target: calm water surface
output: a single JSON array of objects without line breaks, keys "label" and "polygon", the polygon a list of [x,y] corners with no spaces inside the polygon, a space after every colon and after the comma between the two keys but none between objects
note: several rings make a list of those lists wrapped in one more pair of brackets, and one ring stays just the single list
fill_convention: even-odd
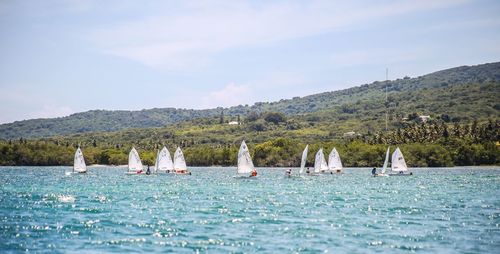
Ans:
[{"label": "calm water surface", "polygon": [[173,252],[178,253],[207,252],[211,253],[232,252],[287,253],[293,252],[314,253],[320,252],[341,253],[500,253],[500,168],[414,169],[414,177],[398,177],[376,178],[370,177],[370,169],[347,169],[344,174],[287,179],[283,177],[285,169],[259,169],[259,178],[252,180],[233,179],[235,168],[192,168],[193,176],[160,175],[148,176],[126,176],[124,168],[90,167],[88,174],[65,176],[64,171],[70,167],[0,167],[0,252],[109,252]]}]

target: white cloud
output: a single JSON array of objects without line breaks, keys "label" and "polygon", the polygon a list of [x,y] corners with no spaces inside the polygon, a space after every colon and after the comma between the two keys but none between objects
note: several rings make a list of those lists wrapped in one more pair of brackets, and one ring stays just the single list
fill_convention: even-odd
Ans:
[{"label": "white cloud", "polygon": [[2,92],[0,95],[0,99],[2,103],[0,107],[0,123],[7,123],[15,121],[37,118],[48,118],[66,116],[76,112],[70,107],[61,105],[52,101],[52,100],[41,95],[40,91],[32,91],[18,87],[4,87]]},{"label": "white cloud", "polygon": [[0,124],[30,119],[60,117],[67,116],[76,112],[73,109],[67,106],[43,105],[38,108],[37,105],[31,105],[27,107],[22,104],[18,105],[23,105],[19,108],[0,108]]},{"label": "white cloud", "polygon": [[375,19],[384,18],[407,13],[447,7],[453,5],[460,4],[464,1],[448,0],[442,1],[401,1],[384,4],[377,2],[366,2],[362,4],[340,3],[332,1],[321,1],[290,3],[291,2],[267,3],[258,5],[242,2],[225,1],[208,4],[187,4],[181,7],[179,14],[164,16],[148,17],[103,28],[90,34],[90,38],[106,53],[130,59],[155,68],[177,70],[191,69],[209,64],[215,54],[226,49],[267,45],[279,41],[321,34],[369,22]]},{"label": "white cloud", "polygon": [[71,108],[67,106],[44,105],[43,105],[40,109],[33,111],[28,118],[50,118],[67,116],[76,112]]},{"label": "white cloud", "polygon": [[413,48],[396,49],[390,48],[373,48],[361,50],[346,51],[342,52],[338,52],[332,56],[331,63],[337,67],[350,67],[362,65],[379,64],[379,63],[390,64],[412,61],[419,59],[426,56],[426,49],[413,47]]},{"label": "white cloud", "polygon": [[491,18],[487,17],[485,18],[470,20],[463,20],[452,22],[444,23],[432,26],[433,27],[428,27],[426,28],[426,32],[428,32],[432,30],[438,31],[447,30],[459,30],[463,31],[464,29],[489,27],[499,27],[500,25],[500,17],[495,17]]},{"label": "white cloud", "polygon": [[234,83],[230,83],[221,89],[210,92],[205,96],[201,96],[200,103],[198,104],[199,108],[203,108],[226,107],[249,104],[250,105],[256,102],[263,101],[270,101],[289,98],[300,95],[307,94],[311,92],[307,86],[307,80],[302,76],[295,73],[277,72],[269,75],[263,79],[247,82],[243,85],[239,85]]},{"label": "white cloud", "polygon": [[243,85],[238,85],[231,83],[222,88],[222,89],[210,92],[208,96],[204,96],[201,100],[204,108],[225,107],[234,106],[247,104],[253,102],[253,92],[249,86]]}]

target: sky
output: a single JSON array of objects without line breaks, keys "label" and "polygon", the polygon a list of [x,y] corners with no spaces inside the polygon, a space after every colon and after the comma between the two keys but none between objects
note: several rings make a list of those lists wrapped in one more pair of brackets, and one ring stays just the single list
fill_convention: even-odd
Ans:
[{"label": "sky", "polygon": [[269,1],[265,0],[243,1],[190,1],[70,0],[18,1],[0,0],[0,123],[36,118],[59,117],[94,109],[121,110],[136,110],[168,107],[197,109],[252,104],[256,102],[271,101],[343,89],[385,79],[387,67],[390,79],[419,76],[446,68],[500,61],[500,1],[477,0],[363,1]]}]

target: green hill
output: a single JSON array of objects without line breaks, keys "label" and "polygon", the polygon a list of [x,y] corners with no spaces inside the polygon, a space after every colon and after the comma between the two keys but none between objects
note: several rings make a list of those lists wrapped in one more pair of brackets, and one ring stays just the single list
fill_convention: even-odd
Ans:
[{"label": "green hill", "polygon": [[[265,112],[280,112],[292,117],[298,125],[311,122],[323,122],[324,128],[334,128],[334,135],[354,129],[361,131],[375,131],[384,127],[385,111],[389,112],[390,128],[401,127],[401,119],[412,114],[424,114],[455,122],[469,122],[476,119],[498,118],[500,107],[497,97],[500,93],[500,62],[473,66],[464,66],[445,70],[414,78],[406,78],[385,82],[376,82],[338,91],[328,92],[274,102],[258,102],[251,106],[241,105],[235,107],[200,110],[167,108],[136,111],[123,111],[93,110],[59,118],[25,120],[0,125],[0,139],[35,138],[98,132],[113,132],[127,129],[161,127],[197,119],[203,121],[219,117],[223,110],[225,117],[240,115],[243,119],[250,114],[257,114]],[[387,104],[385,100],[385,89],[387,85],[389,95]],[[331,124],[339,121],[343,124]]]},{"label": "green hill", "polygon": [[[303,148],[307,143],[311,146],[307,165],[312,165],[315,152],[322,148],[329,152],[335,146],[341,155],[344,165],[357,167],[380,166],[388,145],[401,147],[409,166],[500,165],[500,104],[497,99],[500,94],[500,63],[475,66],[454,68],[415,78],[405,78],[387,82],[377,82],[334,92],[329,92],[270,103],[257,103],[253,105],[203,110],[168,109],[155,109],[139,111],[90,111],[63,118],[31,120],[2,125],[2,136],[9,140],[0,140],[0,165],[71,165],[73,153],[78,145],[82,148],[89,164],[127,164],[128,153],[133,145],[139,150],[144,163],[153,164],[157,149],[166,146],[172,151],[178,146],[182,147],[189,166],[235,165],[238,148],[241,141],[246,139],[256,166],[297,166]],[[228,122],[237,119],[241,124],[229,126]],[[421,120],[421,115],[430,115],[425,124]],[[387,115],[388,132],[384,130]],[[386,86],[389,94],[386,102],[385,95]]]}]

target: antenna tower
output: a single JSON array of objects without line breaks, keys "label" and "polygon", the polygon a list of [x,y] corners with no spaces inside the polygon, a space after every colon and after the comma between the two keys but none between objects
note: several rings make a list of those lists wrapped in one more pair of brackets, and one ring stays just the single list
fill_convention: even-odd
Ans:
[{"label": "antenna tower", "polygon": [[388,68],[386,68],[386,74],[385,91],[385,104],[386,108],[385,121],[385,129],[386,133],[388,129],[388,103],[387,105],[388,97],[388,92],[387,87],[389,82],[388,77]]}]

